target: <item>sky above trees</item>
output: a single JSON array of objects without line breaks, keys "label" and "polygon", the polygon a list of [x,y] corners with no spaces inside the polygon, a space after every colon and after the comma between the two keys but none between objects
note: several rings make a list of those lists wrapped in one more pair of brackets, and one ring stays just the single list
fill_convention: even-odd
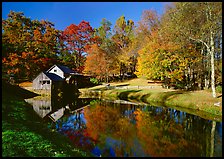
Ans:
[{"label": "sky above trees", "polygon": [[98,28],[103,18],[105,18],[115,25],[116,20],[123,14],[127,19],[132,19],[136,24],[140,19],[141,15],[144,10],[153,9],[157,10],[158,14],[162,14],[164,10],[164,6],[168,3],[166,2],[2,2],[2,18],[6,20],[8,13],[9,15],[10,10],[18,12],[23,12],[25,16],[30,18],[33,20],[46,20],[50,21],[55,24],[55,28],[59,30],[64,30],[68,26],[73,23],[74,24],[79,24],[83,20],[88,21],[93,28]]}]

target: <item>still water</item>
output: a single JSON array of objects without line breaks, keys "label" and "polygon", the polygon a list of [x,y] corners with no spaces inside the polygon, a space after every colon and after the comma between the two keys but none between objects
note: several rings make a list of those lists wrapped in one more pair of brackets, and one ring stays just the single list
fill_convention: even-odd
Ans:
[{"label": "still water", "polygon": [[48,122],[49,129],[53,129],[59,133],[68,137],[73,142],[74,146],[89,152],[96,156],[117,157],[117,156],[122,157],[133,156],[137,157],[152,156],[170,156],[175,157],[196,156],[209,157],[213,156],[218,157],[222,157],[222,122],[211,121],[203,118],[170,108],[159,106],[157,107],[148,105],[144,105],[121,100],[115,100],[113,101],[88,98],[78,98],[68,101],[61,101],[58,99],[47,99],[33,98],[31,99],[26,99],[27,102],[33,105],[33,110],[46,122]]}]

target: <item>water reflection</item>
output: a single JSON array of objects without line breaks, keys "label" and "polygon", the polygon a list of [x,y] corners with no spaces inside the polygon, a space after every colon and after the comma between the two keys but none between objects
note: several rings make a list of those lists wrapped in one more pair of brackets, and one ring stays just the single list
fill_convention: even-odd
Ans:
[{"label": "water reflection", "polygon": [[52,111],[51,100],[47,99],[49,100],[45,99],[39,99],[35,100],[35,98],[30,98],[32,99],[25,99],[26,101],[27,102],[33,105],[33,108],[36,113],[42,118],[43,118]]},{"label": "water reflection", "polygon": [[40,117],[44,119],[49,118],[55,122],[65,115],[68,114],[70,114],[85,106],[89,104],[92,99],[93,98],[78,98],[78,96],[73,96],[73,98],[66,98],[68,99],[62,98],[58,98],[58,96],[54,96],[48,97],[37,96],[37,97],[26,99],[24,100],[32,105],[33,105],[33,109]]},{"label": "water reflection", "polygon": [[[197,157],[222,156],[222,123],[204,119],[203,118],[173,109],[164,107],[155,107],[147,105],[141,105],[120,100],[114,101],[108,101],[88,99],[81,99],[77,98],[67,102],[51,102],[50,112],[44,116],[52,117],[54,113],[58,112],[59,115],[53,121],[49,122],[49,127],[56,130],[60,133],[69,137],[74,144],[74,145],[91,152],[97,156],[117,156],[121,157],[134,156],[142,157],[147,156],[164,157],[173,156],[171,157],[193,156]],[[39,109],[39,112],[44,110]]]}]

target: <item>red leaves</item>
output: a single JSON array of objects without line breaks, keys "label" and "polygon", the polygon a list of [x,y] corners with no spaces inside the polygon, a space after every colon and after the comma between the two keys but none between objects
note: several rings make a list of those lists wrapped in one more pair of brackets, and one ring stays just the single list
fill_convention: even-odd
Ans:
[{"label": "red leaves", "polygon": [[62,33],[60,39],[62,43],[62,46],[64,43],[64,50],[66,50],[71,53],[73,53],[72,56],[74,56],[74,66],[78,72],[82,72],[84,68],[84,54],[89,48],[89,46],[92,42],[93,44],[94,39],[92,38],[93,30],[89,23],[90,22],[82,21],[78,25],[72,24],[65,29]]},{"label": "red leaves", "polygon": [[7,61],[6,57],[5,59],[4,57],[2,60],[2,63],[6,63]]}]

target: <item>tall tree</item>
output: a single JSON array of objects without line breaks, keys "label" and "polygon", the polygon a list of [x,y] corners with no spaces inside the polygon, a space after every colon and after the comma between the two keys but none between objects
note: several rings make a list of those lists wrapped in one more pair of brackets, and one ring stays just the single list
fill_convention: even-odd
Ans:
[{"label": "tall tree", "polygon": [[179,34],[175,32],[171,32],[176,29],[170,25],[168,18],[166,18],[166,15],[162,17],[162,19],[158,16],[157,12],[153,10],[147,10],[142,13],[142,18],[137,29],[137,38],[143,38],[139,43],[140,48],[138,52],[139,53],[138,62],[138,72],[136,72],[138,76],[145,76],[150,79],[164,80],[166,86],[171,83],[175,85],[179,88],[184,88],[186,78],[184,73],[187,66],[191,63],[197,64],[198,58],[199,57],[196,48],[191,45],[185,43],[184,42],[184,47],[180,47],[183,45],[179,40],[178,43],[173,35],[174,33]]},{"label": "tall tree", "polygon": [[[152,10],[146,10],[142,12],[141,20],[137,23],[139,24],[136,30],[136,37],[139,48],[138,51],[138,57],[137,70],[136,74],[139,76],[145,76],[148,78],[149,78],[153,77],[152,73],[157,71],[154,69],[158,68],[158,64],[156,67],[156,62],[158,61],[154,61],[154,58],[152,52],[159,48],[160,46],[158,39],[159,38],[154,36],[157,35],[157,34],[159,22],[158,16],[156,11]],[[154,64],[155,67],[152,67],[152,64]]]},{"label": "tall tree", "polygon": [[93,44],[89,50],[88,49],[88,54],[87,59],[85,63],[85,67],[84,72],[90,75],[97,77],[100,81],[107,76],[108,69],[107,67],[106,54],[103,49],[99,48],[95,43],[94,46]]},{"label": "tall tree", "polygon": [[125,16],[122,16],[118,18],[114,27],[114,34],[112,38],[114,42],[115,42],[119,49],[118,52],[119,52],[118,59],[119,57],[120,73],[120,77],[121,75],[124,79],[124,73],[128,72],[127,63],[133,56],[132,52],[129,52],[129,47],[131,44],[134,38],[134,22],[131,20],[125,20]]},{"label": "tall tree", "polygon": [[62,34],[61,38],[64,50],[65,54],[70,54],[72,58],[72,65],[69,66],[79,72],[82,72],[84,68],[84,66],[86,51],[88,49],[89,45],[91,45],[94,40],[93,35],[94,31],[92,27],[90,26],[89,22],[87,22],[83,20],[78,25],[72,24],[65,29],[62,33]]},{"label": "tall tree", "polygon": [[119,72],[118,57],[117,59],[119,49],[115,42],[111,39],[112,35],[111,30],[111,22],[103,18],[101,22],[101,26],[100,27],[96,29],[95,34],[98,38],[99,43],[99,47],[105,52],[106,68],[107,72],[106,79],[107,83],[109,81],[109,77],[113,77],[113,75],[118,73]]}]

